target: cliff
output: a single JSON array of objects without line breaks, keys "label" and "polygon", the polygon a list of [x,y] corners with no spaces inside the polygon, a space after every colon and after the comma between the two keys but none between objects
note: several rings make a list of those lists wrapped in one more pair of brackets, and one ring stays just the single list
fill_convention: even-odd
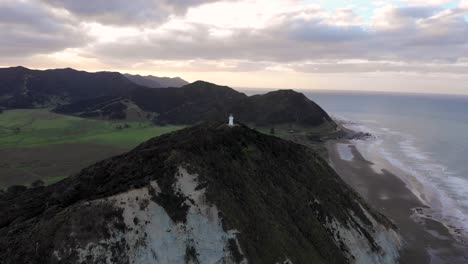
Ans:
[{"label": "cliff", "polygon": [[102,161],[54,185],[2,194],[0,198],[0,258],[3,263],[394,263],[398,257],[399,237],[392,223],[383,216],[369,208],[355,192],[351,190],[323,160],[311,150],[301,145],[259,133],[242,125],[231,128],[222,123],[210,122],[161,136],[147,141],[128,153]]}]

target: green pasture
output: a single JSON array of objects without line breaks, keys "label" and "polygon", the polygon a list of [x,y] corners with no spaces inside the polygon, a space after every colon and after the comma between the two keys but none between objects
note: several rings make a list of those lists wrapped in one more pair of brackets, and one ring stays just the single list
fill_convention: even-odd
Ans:
[{"label": "green pasture", "polygon": [[134,122],[94,120],[52,113],[45,109],[37,109],[31,110],[14,110],[4,111],[0,116],[0,148],[33,147],[54,144],[79,143],[93,143],[109,145],[125,148],[130,148],[153,137],[161,135],[182,128],[182,126],[154,126],[149,121]]}]

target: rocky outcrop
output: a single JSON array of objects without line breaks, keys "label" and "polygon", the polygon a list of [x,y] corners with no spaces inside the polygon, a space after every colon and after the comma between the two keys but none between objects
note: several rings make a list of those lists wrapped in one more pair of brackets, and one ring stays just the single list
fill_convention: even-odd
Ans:
[{"label": "rocky outcrop", "polygon": [[398,259],[399,237],[393,224],[382,215],[369,208],[355,192],[350,189],[322,159],[311,150],[303,146],[259,133],[242,125],[230,127],[222,123],[212,122],[185,129],[149,140],[128,153],[100,162],[85,169],[80,173],[51,186],[25,190],[15,195],[7,193],[0,195],[0,260],[4,263],[393,263]]}]

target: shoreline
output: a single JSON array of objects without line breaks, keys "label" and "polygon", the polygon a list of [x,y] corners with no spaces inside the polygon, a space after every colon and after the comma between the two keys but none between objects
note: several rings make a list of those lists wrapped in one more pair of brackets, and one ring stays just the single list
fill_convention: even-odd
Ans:
[{"label": "shoreline", "polygon": [[[328,140],[325,145],[328,151],[328,160],[330,164],[345,182],[349,185],[367,201],[369,205],[381,212],[396,224],[404,241],[404,245],[400,253],[400,263],[468,263],[468,255],[466,242],[457,238],[453,231],[442,223],[434,219],[426,211],[431,208],[423,203],[413,192],[402,179],[394,173],[398,168],[393,169],[385,166],[378,166],[379,172],[374,168],[375,164],[365,158],[351,141],[346,139]],[[343,155],[343,145],[348,148]]]}]

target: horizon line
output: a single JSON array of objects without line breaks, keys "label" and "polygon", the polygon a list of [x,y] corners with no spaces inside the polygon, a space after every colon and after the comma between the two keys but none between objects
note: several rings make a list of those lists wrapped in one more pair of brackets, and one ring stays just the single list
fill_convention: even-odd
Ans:
[{"label": "horizon line", "polygon": [[[303,90],[322,93],[326,92],[333,93],[369,93],[393,95],[416,95],[449,96],[468,96],[468,92],[464,93],[450,92],[445,93],[437,92],[427,92],[401,91],[379,90],[370,90],[348,89],[339,89],[307,88],[283,88],[279,87],[275,88],[269,87],[244,87],[225,85],[233,89],[250,89],[267,90],[271,91],[276,90],[296,90],[303,91]],[[188,81],[179,75],[174,77],[165,76],[149,75],[131,73],[115,70],[83,70],[70,67],[46,68],[27,67],[22,65],[11,66],[1,65],[0,64],[0,68],[17,68],[22,67],[31,70],[37,70],[42,71],[49,70],[72,69],[72,70],[90,73],[111,72],[123,74],[139,75],[143,77],[152,76],[162,78],[180,78],[190,83],[194,83]],[[219,85],[224,85],[207,80],[198,79],[200,80],[208,82]]]}]

